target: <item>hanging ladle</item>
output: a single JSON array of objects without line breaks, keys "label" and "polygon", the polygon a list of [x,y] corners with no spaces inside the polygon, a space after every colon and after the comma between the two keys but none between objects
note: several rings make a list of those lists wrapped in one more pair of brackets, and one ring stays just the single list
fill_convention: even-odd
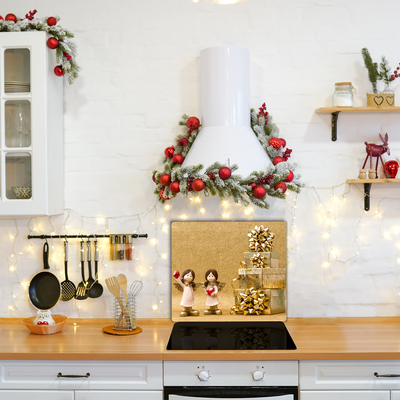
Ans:
[{"label": "hanging ladle", "polygon": [[[89,288],[89,297],[92,298],[97,298],[101,296],[103,292],[103,287],[98,281],[98,270],[99,250],[97,244],[97,240],[94,241],[95,245],[95,262],[94,260],[95,266],[95,279],[93,283]],[[91,268],[89,263],[89,280],[91,276]]]}]

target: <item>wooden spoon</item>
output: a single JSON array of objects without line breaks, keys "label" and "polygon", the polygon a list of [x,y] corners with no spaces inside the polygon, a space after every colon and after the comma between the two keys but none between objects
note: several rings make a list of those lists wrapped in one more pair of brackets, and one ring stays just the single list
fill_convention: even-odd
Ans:
[{"label": "wooden spoon", "polygon": [[125,275],[124,274],[120,274],[117,276],[117,280],[120,287],[123,293],[125,298],[125,302],[127,302],[128,298],[127,293],[127,279]]},{"label": "wooden spoon", "polygon": [[110,293],[115,296],[120,306],[121,310],[121,314],[126,316],[125,317],[127,318],[129,327],[131,323],[129,315],[126,311],[126,309],[120,296],[121,289],[116,277],[114,276],[105,279],[105,282]]}]

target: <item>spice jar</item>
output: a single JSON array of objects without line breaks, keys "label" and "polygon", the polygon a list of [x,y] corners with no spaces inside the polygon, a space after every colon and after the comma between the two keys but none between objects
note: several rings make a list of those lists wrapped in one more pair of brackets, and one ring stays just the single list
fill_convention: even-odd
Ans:
[{"label": "spice jar", "polygon": [[351,82],[337,82],[339,83],[335,83],[335,89],[333,97],[333,106],[340,107],[352,107],[353,105],[353,92],[356,89],[352,86]]},{"label": "spice jar", "polygon": [[110,240],[109,238],[110,246],[110,260],[113,261],[117,259],[117,250],[116,235],[112,234],[114,235],[110,235]]},{"label": "spice jar", "polygon": [[125,236],[123,235],[117,235],[117,260],[124,260],[125,258],[125,245],[124,240]]},{"label": "spice jar", "polygon": [[125,259],[128,260],[132,260],[133,258],[133,242],[132,235],[126,235],[125,238],[125,243],[126,241],[125,248]]}]

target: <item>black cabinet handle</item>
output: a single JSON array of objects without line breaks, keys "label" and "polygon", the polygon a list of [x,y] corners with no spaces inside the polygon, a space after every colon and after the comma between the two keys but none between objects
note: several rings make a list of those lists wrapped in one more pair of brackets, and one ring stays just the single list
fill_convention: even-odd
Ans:
[{"label": "black cabinet handle", "polygon": [[375,377],[380,378],[399,378],[400,376],[399,374],[387,374],[381,375],[376,372],[374,374]]},{"label": "black cabinet handle", "polygon": [[84,375],[63,375],[60,371],[57,375],[57,378],[89,378],[90,374],[91,373],[87,373]]}]

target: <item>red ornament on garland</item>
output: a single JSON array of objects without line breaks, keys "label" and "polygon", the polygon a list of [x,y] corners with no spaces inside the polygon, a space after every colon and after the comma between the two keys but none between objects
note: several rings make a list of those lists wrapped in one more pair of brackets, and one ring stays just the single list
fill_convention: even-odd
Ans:
[{"label": "red ornament on garland", "polygon": [[294,175],[292,171],[289,170],[289,173],[286,179],[285,178],[285,182],[290,182],[294,179]]},{"label": "red ornament on garland", "polygon": [[66,59],[68,61],[72,59],[72,56],[67,53],[63,53],[63,55]]},{"label": "red ornament on garland", "polygon": [[180,187],[179,189],[180,182],[178,181],[174,181],[173,183],[172,181],[169,187],[171,192],[176,194],[180,192]]},{"label": "red ornament on garland", "polygon": [[282,147],[284,148],[286,145],[286,140],[282,138],[279,138],[279,139],[281,142]]},{"label": "red ornament on garland", "polygon": [[287,185],[283,182],[279,182],[275,185],[274,190],[276,190],[281,189],[283,194],[285,193],[287,189]]},{"label": "red ornament on garland", "polygon": [[269,140],[268,144],[273,147],[277,150],[281,148],[282,146],[281,140],[278,138],[274,137]]},{"label": "red ornament on garland", "polygon": [[152,179],[155,184],[159,184],[158,183],[156,180],[155,174],[153,174]]},{"label": "red ornament on garland", "polygon": [[162,175],[161,175],[160,179],[160,183],[164,186],[168,186],[171,182],[171,176],[168,174],[164,174]]},{"label": "red ornament on garland", "polygon": [[275,165],[283,161],[283,158],[280,156],[276,156],[273,160],[273,164]]},{"label": "red ornament on garland", "polygon": [[251,183],[248,185],[253,188],[253,189],[257,186],[255,182]]},{"label": "red ornament on garland", "polygon": [[202,191],[205,187],[205,183],[200,179],[195,179],[192,184],[192,189],[198,192]]},{"label": "red ornament on garland", "polygon": [[180,154],[174,154],[172,160],[173,163],[176,164],[182,164],[184,160],[184,157]]},{"label": "red ornament on garland", "polygon": [[190,131],[192,131],[196,129],[200,126],[200,120],[196,117],[191,117],[187,119],[187,124],[186,124]]},{"label": "red ornament on garland", "polygon": [[229,179],[231,177],[231,173],[232,173],[230,168],[226,167],[221,167],[219,171],[219,177],[224,180]]},{"label": "red ornament on garland", "polygon": [[164,191],[164,187],[162,190],[161,188],[159,195],[160,193],[160,198],[166,201],[170,200],[172,198],[166,197],[163,196]]},{"label": "red ornament on garland", "polygon": [[0,14],[0,20],[4,20],[4,19]]},{"label": "red ornament on garland", "polygon": [[49,17],[47,20],[47,23],[49,26],[53,26],[57,24],[57,19],[53,17]]},{"label": "red ornament on garland", "polygon": [[5,17],[5,21],[11,21],[15,23],[17,22],[17,18],[16,15],[15,15],[11,13],[7,14]]},{"label": "red ornament on garland", "polygon": [[257,199],[261,199],[265,197],[266,193],[266,189],[262,186],[256,186],[253,190],[253,194]]},{"label": "red ornament on garland", "polygon": [[209,173],[207,174],[210,179],[213,180],[215,179],[215,174],[211,173]]},{"label": "red ornament on garland", "polygon": [[384,167],[385,171],[385,175],[389,178],[396,178],[399,169],[399,165],[397,161],[391,160],[386,162],[385,161]]},{"label": "red ornament on garland", "polygon": [[46,43],[47,43],[47,46],[51,49],[56,49],[59,45],[59,41],[54,37],[52,37],[48,39]]},{"label": "red ornament on garland", "polygon": [[61,66],[62,65],[59,65],[54,68],[54,72],[56,76],[61,77],[64,75],[64,72]]},{"label": "red ornament on garland", "polygon": [[175,150],[174,146],[170,146],[165,149],[164,153],[167,158],[172,158]]}]

